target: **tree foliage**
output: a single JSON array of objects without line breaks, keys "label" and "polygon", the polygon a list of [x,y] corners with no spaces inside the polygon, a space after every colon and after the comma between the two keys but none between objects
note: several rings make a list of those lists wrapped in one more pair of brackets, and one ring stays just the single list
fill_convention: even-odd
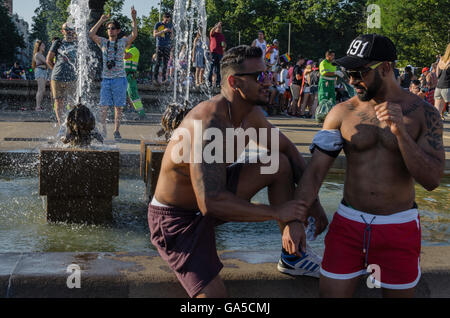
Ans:
[{"label": "tree foliage", "polygon": [[1,45],[0,54],[0,63],[12,64],[15,59],[16,48],[19,47],[24,48],[25,46],[24,39],[19,33],[12,19],[9,15],[8,11],[5,6],[3,6],[2,0],[0,0],[0,21],[2,21],[2,25],[0,28],[0,41]]},{"label": "tree foliage", "polygon": [[403,66],[410,64],[417,66],[429,65],[436,60],[436,55],[443,54],[447,45],[450,41],[450,21],[449,17],[450,7],[450,2],[447,0],[398,0],[394,1],[384,0],[378,0],[372,2],[380,6],[381,12],[381,29],[378,33],[385,35],[392,39],[397,48],[399,59],[399,65]]},{"label": "tree foliage", "polygon": [[[301,54],[311,59],[317,60],[322,57],[327,49],[335,49],[337,57],[344,55],[350,42],[359,34],[369,32],[379,33],[390,37],[397,46],[400,67],[407,64],[428,65],[434,61],[437,54],[442,54],[449,40],[450,21],[448,15],[450,4],[449,0],[325,0],[205,0],[209,29],[219,21],[223,21],[223,31],[229,48],[240,44],[250,44],[257,36],[257,30],[264,30],[268,42],[279,39],[281,54],[288,52],[289,32],[289,23],[291,24],[290,45],[291,56]],[[40,5],[33,20],[33,37],[47,40],[59,34],[61,26],[67,18],[68,14],[66,9],[71,0],[40,0]],[[151,57],[155,50],[155,40],[152,34],[154,25],[159,19],[159,8],[150,7],[139,20],[139,35],[135,43],[141,52],[140,70],[149,70],[151,62]],[[127,16],[122,14],[124,0],[106,0],[105,11],[121,22],[124,34],[131,33],[131,21]],[[366,11],[369,4],[378,4],[381,9],[381,29],[368,29],[366,23],[368,15]],[[161,0],[161,12],[173,12],[174,0]]]}]

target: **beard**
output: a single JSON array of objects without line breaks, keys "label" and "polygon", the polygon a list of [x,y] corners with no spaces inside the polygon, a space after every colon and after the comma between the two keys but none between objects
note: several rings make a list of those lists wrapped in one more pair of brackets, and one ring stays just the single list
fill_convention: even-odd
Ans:
[{"label": "beard", "polygon": [[381,88],[382,82],[381,76],[379,75],[378,70],[376,70],[374,79],[372,83],[367,89],[361,86],[357,85],[353,86],[356,88],[363,90],[363,92],[361,93],[357,93],[358,98],[362,101],[369,101],[375,97]]}]

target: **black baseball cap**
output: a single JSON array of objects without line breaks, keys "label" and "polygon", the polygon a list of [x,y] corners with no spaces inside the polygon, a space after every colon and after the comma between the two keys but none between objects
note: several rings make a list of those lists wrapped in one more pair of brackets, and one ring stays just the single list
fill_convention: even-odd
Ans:
[{"label": "black baseball cap", "polygon": [[395,46],[391,40],[384,36],[376,34],[367,34],[359,36],[355,39],[351,43],[346,56],[340,58],[335,61],[336,64],[342,66],[346,69],[357,69],[373,61],[393,61],[397,60],[397,52]]}]

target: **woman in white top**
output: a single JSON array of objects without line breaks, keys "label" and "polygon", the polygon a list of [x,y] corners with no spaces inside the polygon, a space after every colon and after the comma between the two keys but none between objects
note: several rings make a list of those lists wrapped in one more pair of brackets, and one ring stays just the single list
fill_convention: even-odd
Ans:
[{"label": "woman in white top", "polygon": [[267,44],[265,40],[265,35],[264,31],[260,30],[259,32],[258,30],[258,38],[254,40],[251,46],[256,47],[260,47],[263,52],[263,57],[264,57],[266,52]]},{"label": "woman in white top", "polygon": [[40,39],[35,42],[32,63],[32,67],[34,71],[36,80],[38,85],[38,88],[36,96],[36,106],[35,111],[42,111],[43,109],[41,105],[45,92],[46,85],[47,81],[47,69],[46,58],[44,54],[45,50],[45,45]]}]

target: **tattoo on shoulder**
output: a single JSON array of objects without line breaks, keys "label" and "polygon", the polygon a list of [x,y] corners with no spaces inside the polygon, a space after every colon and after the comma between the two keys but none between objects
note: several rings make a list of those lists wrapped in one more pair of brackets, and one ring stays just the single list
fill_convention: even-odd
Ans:
[{"label": "tattoo on shoulder", "polygon": [[348,110],[353,111],[356,109],[356,105],[355,107],[352,103],[346,103],[345,106],[346,106]]},{"label": "tattoo on shoulder", "polygon": [[438,112],[430,105],[426,104],[424,107],[424,112],[426,124],[426,131],[425,136],[429,144],[434,150],[439,151],[444,150],[442,134],[443,134],[443,126],[442,121]]},{"label": "tattoo on shoulder", "polygon": [[410,106],[402,111],[403,116],[406,116],[412,113],[418,109],[421,105],[418,103],[417,103],[410,105]]}]

